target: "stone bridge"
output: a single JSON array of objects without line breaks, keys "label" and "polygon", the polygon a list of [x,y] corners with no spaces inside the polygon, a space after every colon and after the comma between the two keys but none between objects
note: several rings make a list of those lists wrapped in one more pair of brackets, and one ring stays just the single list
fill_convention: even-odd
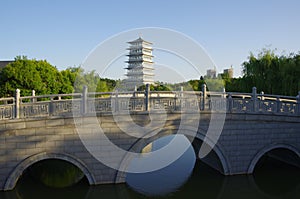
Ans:
[{"label": "stone bridge", "polygon": [[[49,159],[59,159],[69,162],[81,169],[90,184],[118,183],[125,182],[126,172],[120,169],[114,169],[101,162],[90,150],[87,144],[95,148],[100,156],[109,160],[119,168],[126,167],[128,159],[126,152],[120,158],[113,152],[107,143],[96,139],[99,134],[98,128],[109,141],[124,151],[141,152],[145,146],[157,139],[172,134],[183,134],[190,140],[197,156],[210,166],[225,175],[246,174],[251,174],[254,170],[257,163],[265,154],[290,164],[300,167],[300,101],[299,96],[293,97],[257,94],[254,87],[252,93],[207,92],[205,88],[200,92],[152,92],[148,89],[144,92],[88,93],[86,86],[82,93],[36,96],[20,96],[20,90],[16,91],[16,97],[0,99],[0,190],[12,190],[23,172],[32,165],[42,160]],[[147,132],[134,132],[130,134],[126,130],[134,130],[132,124],[142,127],[148,127]],[[202,146],[212,150],[205,157],[198,152]],[[80,130],[90,139],[87,143]],[[160,128],[151,124],[151,122],[163,126]]]}]

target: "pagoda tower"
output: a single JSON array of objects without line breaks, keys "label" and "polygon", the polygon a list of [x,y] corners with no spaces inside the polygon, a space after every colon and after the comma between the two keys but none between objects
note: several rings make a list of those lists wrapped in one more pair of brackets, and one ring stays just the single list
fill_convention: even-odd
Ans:
[{"label": "pagoda tower", "polygon": [[130,89],[146,84],[153,84],[154,82],[154,75],[153,60],[152,51],[153,51],[152,47],[152,43],[144,40],[140,37],[139,38],[133,41],[127,42],[131,45],[126,49],[129,50],[128,59],[127,64],[128,62],[126,77],[127,75],[126,83],[126,87]]}]

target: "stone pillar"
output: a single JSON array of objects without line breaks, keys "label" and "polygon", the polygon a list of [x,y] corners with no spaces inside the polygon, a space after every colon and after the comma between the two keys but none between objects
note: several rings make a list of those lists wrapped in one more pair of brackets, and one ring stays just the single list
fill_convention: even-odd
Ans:
[{"label": "stone pillar", "polygon": [[261,94],[261,99],[263,102],[264,98],[264,92],[262,90],[260,94]]},{"label": "stone pillar", "polygon": [[16,89],[15,104],[15,118],[18,119],[20,118],[20,89]]},{"label": "stone pillar", "polygon": [[202,100],[202,108],[200,109],[205,110],[205,107],[207,95],[207,88],[206,84],[203,84],[202,87],[202,95],[203,93]]},{"label": "stone pillar", "polygon": [[222,89],[222,94],[223,92],[222,97],[222,98],[226,98],[226,91],[225,87],[223,88]]},{"label": "stone pillar", "polygon": [[85,86],[83,86],[82,97],[82,113],[83,115],[87,113],[87,106],[88,92],[88,88],[85,84]]},{"label": "stone pillar", "polygon": [[118,94],[118,90],[116,90],[115,93],[115,106],[114,110],[111,111],[118,112],[119,110],[119,105]]},{"label": "stone pillar", "polygon": [[252,89],[252,95],[253,109],[253,110],[251,111],[256,112],[258,111],[257,102],[257,89],[258,88],[254,87]]},{"label": "stone pillar", "polygon": [[[178,107],[174,106],[178,109],[176,110],[183,110],[184,102],[184,97],[183,99],[184,95],[183,93],[184,89],[183,86],[180,86],[180,89],[178,99],[179,99],[177,103],[178,105]],[[176,104],[176,99],[175,102]]]},{"label": "stone pillar", "polygon": [[227,98],[228,104],[228,110],[227,111],[231,113],[232,112],[233,104],[232,95],[230,92],[228,95],[228,100]]},{"label": "stone pillar", "polygon": [[33,98],[31,100],[32,103],[35,103],[36,102],[36,98],[34,98],[35,96],[35,90],[32,90],[32,96]]},{"label": "stone pillar", "polygon": [[281,112],[281,104],[280,97],[277,97],[276,100],[276,110],[277,108],[276,112],[279,113]]},{"label": "stone pillar", "polygon": [[136,97],[137,88],[136,84],[134,87],[133,96],[134,97]]},{"label": "stone pillar", "polygon": [[183,97],[183,92],[184,90],[182,85],[180,88],[180,97]]},{"label": "stone pillar", "polygon": [[145,107],[146,111],[150,111],[150,85],[148,84],[146,84],[145,97]]},{"label": "stone pillar", "polygon": [[300,115],[300,91],[298,92],[297,101],[298,111],[298,115]]}]

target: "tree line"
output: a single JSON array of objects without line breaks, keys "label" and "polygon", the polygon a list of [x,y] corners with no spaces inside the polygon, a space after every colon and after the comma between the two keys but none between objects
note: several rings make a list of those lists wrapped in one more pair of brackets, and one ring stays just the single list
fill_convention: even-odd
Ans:
[{"label": "tree line", "polygon": [[78,92],[82,92],[83,86],[88,85],[90,90],[97,92],[107,92],[113,90],[118,82],[118,80],[113,80],[105,78],[101,78],[95,71],[86,71],[81,67],[70,67],[64,70],[60,71],[54,66],[49,63],[45,60],[41,60],[29,59],[25,56],[17,56],[15,60],[0,70],[0,97],[9,97],[14,96],[17,88],[21,90],[21,96],[28,96],[32,94],[32,90],[35,90],[36,95],[59,94]]},{"label": "tree line", "polygon": [[243,76],[239,78],[229,79],[224,78],[226,90],[228,91],[245,92],[251,92],[252,87],[256,87],[258,92],[264,91],[264,93],[271,94],[292,96],[296,96],[300,90],[300,53],[292,53],[288,55],[277,55],[274,50],[264,49],[256,56],[252,52],[247,60],[242,64],[243,68]]},{"label": "tree line", "polygon": [[[208,90],[221,91],[224,86],[227,92],[246,92],[248,93],[252,91],[252,87],[256,87],[258,92],[265,91],[263,93],[281,95],[296,96],[300,90],[300,53],[292,53],[288,55],[277,55],[274,50],[264,49],[256,55],[250,53],[249,59],[242,64],[243,69],[241,77],[235,78],[229,78],[227,74],[224,74],[220,77],[216,79],[205,79],[201,77],[197,80],[190,80],[186,82],[173,84],[169,83],[158,82],[154,85],[151,85],[150,89],[159,91],[180,90],[181,86],[185,90],[190,90],[201,91],[203,83],[207,84]],[[84,85],[88,85],[90,91],[101,92],[108,92],[113,90],[122,84],[122,80],[114,80],[100,77],[95,70],[91,71],[86,71],[81,67],[70,67],[64,70],[59,71],[56,67],[52,65],[45,60],[41,60],[29,59],[25,56],[17,56],[15,60],[0,70],[0,97],[7,97],[14,96],[17,88],[21,90],[21,95],[26,96],[31,95],[33,89],[36,91],[36,95],[57,94],[81,92]],[[142,91],[145,86],[137,89]]]},{"label": "tree line", "polygon": [[201,91],[202,84],[207,84],[208,90],[219,91],[224,87],[227,92],[243,92],[248,93],[252,92],[252,88],[256,87],[258,92],[263,92],[267,94],[297,96],[300,89],[300,53],[292,53],[288,55],[276,55],[275,50],[263,49],[256,55],[250,53],[248,60],[242,63],[242,76],[237,78],[229,78],[228,74],[222,74],[222,76],[214,79],[209,78],[205,79],[202,77],[198,80],[192,80],[178,84],[189,90]]}]

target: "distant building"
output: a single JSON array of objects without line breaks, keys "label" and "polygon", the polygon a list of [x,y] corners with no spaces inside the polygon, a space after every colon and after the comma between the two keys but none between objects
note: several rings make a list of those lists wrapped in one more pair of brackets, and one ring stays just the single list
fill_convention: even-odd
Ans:
[{"label": "distant building", "polygon": [[10,63],[15,62],[12,60],[9,60],[5,61],[0,61],[0,69],[4,68],[4,67]]},{"label": "distant building", "polygon": [[129,51],[128,57],[128,61],[125,61],[128,63],[127,70],[127,75],[126,73],[127,78],[125,82],[127,88],[131,88],[138,87],[145,84],[153,84],[154,82],[154,75],[153,58],[152,51],[153,51],[152,47],[152,43],[144,40],[140,37],[134,41],[128,42],[130,45],[128,49]]},{"label": "distant building", "polygon": [[214,69],[211,69],[207,70],[206,78],[216,78],[216,70]]},{"label": "distant building", "polygon": [[233,69],[231,65],[231,68],[227,69],[225,69],[223,70],[223,74],[228,74],[229,79],[230,78],[233,78]]}]

